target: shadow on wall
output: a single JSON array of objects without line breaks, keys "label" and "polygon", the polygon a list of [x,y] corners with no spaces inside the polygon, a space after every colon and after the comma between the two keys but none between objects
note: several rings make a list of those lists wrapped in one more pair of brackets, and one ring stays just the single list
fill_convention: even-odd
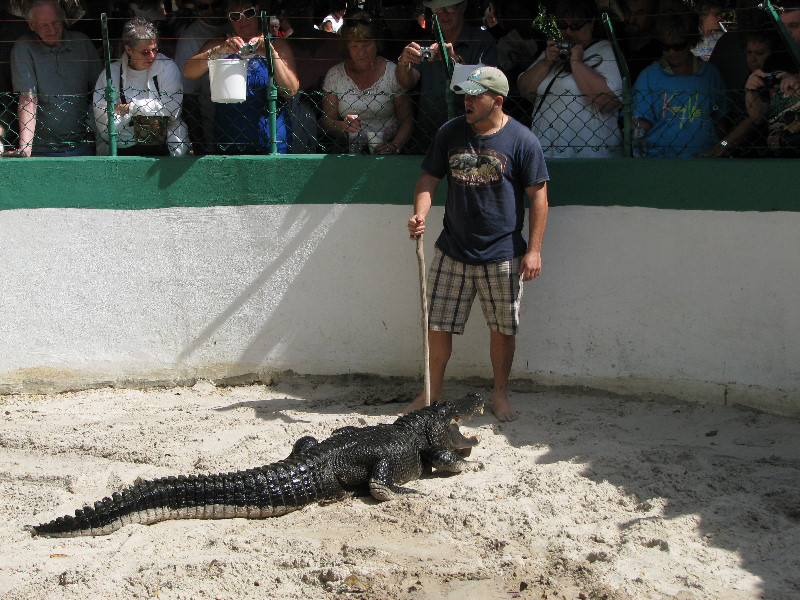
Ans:
[{"label": "shadow on wall", "polygon": [[263,364],[264,358],[272,354],[282,343],[280,338],[269,334],[283,328],[273,324],[272,319],[286,295],[289,288],[302,274],[305,265],[313,256],[318,246],[328,233],[332,224],[337,221],[344,209],[343,205],[334,205],[324,213],[313,213],[301,207],[292,207],[285,213],[275,245],[280,248],[279,253],[270,259],[265,256],[255,258],[264,258],[266,265],[223,311],[211,320],[179,354],[176,361],[178,365],[184,365],[202,348],[228,327],[228,323],[244,310],[252,310],[251,303],[258,302],[256,309],[260,314],[259,321],[263,323],[261,330],[252,333],[250,342],[239,358],[239,363],[245,368]]}]

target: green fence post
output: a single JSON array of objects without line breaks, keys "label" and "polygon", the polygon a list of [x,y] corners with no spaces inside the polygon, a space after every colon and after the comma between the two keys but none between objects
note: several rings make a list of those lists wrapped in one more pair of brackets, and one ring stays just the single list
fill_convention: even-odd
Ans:
[{"label": "green fence post", "polygon": [[106,13],[102,13],[101,18],[106,78],[105,98],[107,103],[106,110],[107,114],[110,156],[117,156],[117,134],[114,120],[115,106],[115,92],[111,72],[111,54],[107,15]]},{"label": "green fence post", "polygon": [[454,69],[453,63],[445,47],[445,40],[436,14],[434,13],[432,16],[433,29],[436,35],[436,39],[439,44],[447,79],[445,94],[447,104],[448,116],[448,120],[454,118],[455,114],[455,94],[450,87]]},{"label": "green fence post", "polygon": [[275,77],[273,52],[271,44],[271,37],[269,33],[269,16],[266,11],[262,11],[260,16],[263,36],[264,36],[265,52],[268,64],[269,75],[268,94],[268,108],[270,135],[270,143],[269,154],[278,154],[277,128],[277,104],[278,92]]},{"label": "green fence post", "polygon": [[616,60],[622,76],[623,132],[623,137],[624,153],[626,157],[632,157],[633,153],[631,132],[632,110],[632,96],[630,74],[625,58],[621,50],[608,13],[604,12],[601,16],[605,30],[612,45]]}]

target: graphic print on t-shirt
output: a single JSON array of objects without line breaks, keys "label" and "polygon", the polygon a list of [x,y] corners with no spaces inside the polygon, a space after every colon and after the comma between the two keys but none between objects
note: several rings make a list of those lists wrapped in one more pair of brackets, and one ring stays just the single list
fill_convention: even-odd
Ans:
[{"label": "graphic print on t-shirt", "polygon": [[491,149],[457,148],[450,151],[449,166],[451,178],[457,183],[468,186],[491,187],[501,184],[507,156]]}]

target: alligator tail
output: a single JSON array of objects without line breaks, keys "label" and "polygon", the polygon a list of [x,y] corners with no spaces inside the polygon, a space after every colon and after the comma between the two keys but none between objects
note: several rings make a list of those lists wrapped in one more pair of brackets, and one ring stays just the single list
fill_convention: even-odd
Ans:
[{"label": "alligator tail", "polygon": [[290,458],[276,463],[243,471],[207,475],[173,476],[141,482],[76,511],[74,516],[68,515],[40,525],[26,527],[35,535],[49,537],[69,537],[107,535],[128,524],[149,524],[176,519],[262,518],[282,515],[317,501],[321,501],[340,495],[341,489],[330,491],[329,479],[319,472],[319,461]]}]

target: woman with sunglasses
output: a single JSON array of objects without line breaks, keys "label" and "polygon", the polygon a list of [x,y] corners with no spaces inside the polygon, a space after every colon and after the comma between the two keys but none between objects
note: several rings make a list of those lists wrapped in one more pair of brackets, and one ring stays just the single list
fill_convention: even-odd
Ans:
[{"label": "woman with sunglasses", "polygon": [[606,40],[598,40],[595,34],[599,21],[598,10],[594,0],[561,0],[556,7],[556,23],[562,35],[562,41],[549,40],[543,53],[518,79],[519,91],[533,100],[532,129],[539,138],[547,158],[602,158],[622,156],[622,138],[617,121],[617,111],[621,105],[622,80],[611,44]]},{"label": "woman with sunglasses", "polygon": [[413,123],[411,103],[395,77],[396,64],[378,56],[378,32],[368,12],[360,11],[346,20],[340,31],[349,56],[347,60],[332,67],[327,73],[322,88],[326,93],[323,103],[324,114],[320,122],[325,130],[337,137],[361,136],[365,150],[369,141],[369,149],[375,154],[395,154],[400,152],[411,136]]},{"label": "woman with sunglasses", "polygon": [[662,58],[644,69],[636,80],[633,89],[633,126],[644,130],[645,152],[646,157],[694,157],[708,152],[719,142],[718,124],[726,113],[726,87],[718,70],[711,64],[692,54],[692,49],[701,38],[698,15],[681,2],[660,5],[660,16],[655,26],[655,35],[662,51]]},{"label": "woman with sunglasses", "polygon": [[[117,134],[117,154],[121,156],[129,155],[152,156],[183,156],[189,152],[188,130],[181,117],[183,93],[180,71],[174,62],[159,52],[157,45],[158,32],[152,22],[143,18],[135,18],[125,24],[122,34],[124,52],[120,60],[113,62],[110,67],[113,87],[115,91],[114,123]],[[107,104],[105,97],[107,75],[104,69],[98,77],[93,98],[93,110],[99,136],[97,151],[98,155],[107,155],[109,151],[109,134]]]},{"label": "woman with sunglasses", "polygon": [[274,76],[279,95],[279,110],[277,118],[275,135],[277,139],[279,153],[288,153],[290,140],[289,121],[285,107],[280,107],[280,97],[291,98],[299,89],[294,57],[286,39],[276,38],[270,40],[273,58],[274,74],[270,72],[264,35],[261,25],[261,10],[259,4],[252,4],[250,0],[228,0],[228,18],[234,30],[234,36],[212,38],[203,45],[199,53],[187,61],[184,71],[186,77],[196,79],[208,72],[208,61],[233,56],[248,57],[246,101],[239,103],[220,103],[216,105],[214,128],[215,143],[222,154],[264,154],[269,151],[272,133],[269,127],[269,109],[268,98],[270,77]]}]

